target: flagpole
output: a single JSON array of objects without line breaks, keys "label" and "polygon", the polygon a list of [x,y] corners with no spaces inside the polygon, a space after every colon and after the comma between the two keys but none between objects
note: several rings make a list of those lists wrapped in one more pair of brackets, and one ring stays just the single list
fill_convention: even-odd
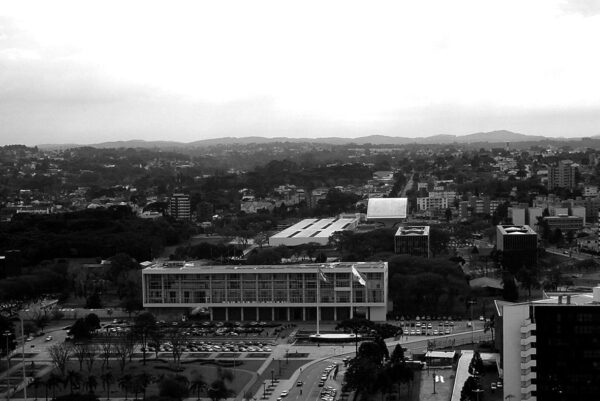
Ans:
[{"label": "flagpole", "polygon": [[320,278],[321,273],[320,269],[317,265],[317,302],[316,315],[317,323],[316,321],[317,333],[315,334],[319,335],[320,331],[320,286],[321,276]]},{"label": "flagpole", "polygon": [[351,271],[350,282],[350,319],[353,319],[353,287],[354,277]]}]

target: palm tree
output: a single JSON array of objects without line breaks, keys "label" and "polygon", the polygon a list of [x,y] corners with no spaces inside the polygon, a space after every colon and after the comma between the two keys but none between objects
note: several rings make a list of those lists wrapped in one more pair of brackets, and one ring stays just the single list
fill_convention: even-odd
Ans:
[{"label": "palm tree", "polygon": [[77,371],[73,370],[69,370],[66,377],[65,384],[65,385],[68,383],[70,387],[70,394],[73,394],[73,389],[75,388],[79,388],[79,386],[82,380],[82,378],[81,374]]},{"label": "palm tree", "polygon": [[190,390],[193,392],[194,390],[197,394],[197,400],[200,401],[200,392],[207,387],[207,384],[203,376],[199,373],[195,371],[190,382],[191,384]]},{"label": "palm tree", "polygon": [[108,371],[100,376],[103,384],[103,389],[105,389],[107,393],[107,401],[110,397],[110,389],[112,384],[114,383],[115,379],[111,371]]},{"label": "palm tree", "polygon": [[128,391],[131,386],[132,380],[132,375],[130,374],[126,374],[122,376],[121,376],[118,381],[119,385],[121,388],[125,393],[125,400],[129,399],[128,398]]}]

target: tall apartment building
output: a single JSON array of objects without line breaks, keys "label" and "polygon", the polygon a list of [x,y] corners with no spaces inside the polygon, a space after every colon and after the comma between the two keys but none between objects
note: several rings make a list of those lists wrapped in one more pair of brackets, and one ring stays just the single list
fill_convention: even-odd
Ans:
[{"label": "tall apartment building", "polygon": [[498,225],[496,232],[496,249],[502,252],[502,260],[505,267],[522,265],[531,266],[537,264],[537,253],[538,237],[536,232],[527,225]]},{"label": "tall apartment building", "polygon": [[405,227],[400,227],[396,233],[394,241],[395,247],[395,253],[400,254],[406,254],[414,256],[419,256],[429,258],[430,252],[430,239],[429,234],[430,226],[407,226]]},{"label": "tall apartment building", "polygon": [[[199,307],[208,309],[211,320],[248,321],[295,321],[316,320],[317,305],[321,310],[321,320],[336,321],[350,318],[353,311],[374,321],[386,321],[388,290],[388,262],[369,262],[286,265],[229,265],[207,266],[197,262],[169,261],[152,263],[142,271],[143,306],[157,315],[185,314]],[[353,279],[352,266],[366,278],[365,287]],[[319,270],[327,281],[319,280]],[[320,299],[317,303],[317,292]]]},{"label": "tall apartment building", "polygon": [[504,375],[503,399],[510,399],[514,401],[542,401],[587,400],[597,399],[600,392],[600,342],[597,334],[600,330],[600,287],[595,287],[592,294],[578,294],[556,295],[549,298],[528,303],[516,303],[496,302],[498,317],[496,326],[502,355],[502,368]]},{"label": "tall apartment building", "polygon": [[191,218],[190,203],[190,196],[187,194],[180,193],[176,193],[171,196],[169,203],[169,214],[177,220],[188,220]]},{"label": "tall apartment building", "polygon": [[575,176],[576,166],[574,166],[572,161],[568,160],[562,160],[555,166],[549,167],[548,178],[548,189],[561,188],[574,189],[576,185]]}]

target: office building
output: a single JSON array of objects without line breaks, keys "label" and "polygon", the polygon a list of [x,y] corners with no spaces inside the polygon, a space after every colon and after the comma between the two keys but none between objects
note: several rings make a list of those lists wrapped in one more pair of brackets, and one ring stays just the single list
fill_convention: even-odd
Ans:
[{"label": "office building", "polygon": [[[385,321],[387,309],[388,267],[386,262],[371,262],[258,266],[248,265],[235,266],[231,265],[213,266],[202,265],[198,262],[181,262],[170,261],[154,263],[142,270],[143,300],[144,308],[158,315],[186,314],[199,307],[208,309],[211,320],[246,321],[311,321],[316,319],[317,290],[320,294],[321,321],[336,321],[349,318],[353,309],[353,315],[362,315],[374,321]],[[351,278],[353,265],[366,279],[366,287]],[[318,280],[319,268],[328,282]]]},{"label": "office building", "polygon": [[169,201],[169,214],[177,220],[188,220],[191,218],[190,205],[190,196],[186,194],[181,193],[177,193],[172,195]]},{"label": "office building", "polygon": [[550,167],[548,173],[548,189],[553,190],[551,189],[559,188],[574,189],[576,186],[575,177],[575,173],[577,166],[572,161],[568,160],[562,160],[555,166]]},{"label": "office building", "polygon": [[419,256],[429,258],[430,252],[430,239],[429,234],[430,226],[407,226],[405,227],[400,227],[396,233],[394,242],[395,246],[395,253],[400,254],[406,254],[414,256]]},{"label": "office building", "polygon": [[272,246],[277,246],[281,245],[288,246],[296,246],[313,242],[323,246],[328,244],[330,236],[337,232],[347,230],[352,230],[356,228],[359,221],[358,217],[350,218],[336,218],[314,219],[306,219],[270,237],[268,242]]},{"label": "office building", "polygon": [[587,400],[597,399],[600,392],[600,342],[597,337],[600,330],[600,287],[595,287],[593,293],[557,295],[542,300],[525,303],[511,303],[496,301],[498,317],[496,327],[500,341],[502,359],[501,363],[504,376],[503,399],[510,399],[514,401],[542,401]]},{"label": "office building", "polygon": [[558,215],[554,216],[547,216],[543,218],[544,221],[548,226],[551,230],[559,229],[563,232],[568,231],[573,231],[582,230],[584,223],[584,219],[579,216]]},{"label": "office building", "polygon": [[537,233],[527,225],[498,225],[496,232],[496,249],[502,252],[502,262],[504,266],[521,267],[522,265],[531,266],[537,264],[537,250],[538,240]]}]

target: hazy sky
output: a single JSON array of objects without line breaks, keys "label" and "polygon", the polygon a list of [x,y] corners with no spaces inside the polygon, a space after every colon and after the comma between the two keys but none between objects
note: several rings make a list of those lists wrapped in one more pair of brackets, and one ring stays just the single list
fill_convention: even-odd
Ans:
[{"label": "hazy sky", "polygon": [[226,136],[352,137],[376,134],[415,137],[442,134],[464,134],[501,129],[529,134],[566,137],[600,135],[600,0],[394,1],[206,1],[48,1],[0,0],[0,144],[81,143],[134,139],[188,141]]}]

